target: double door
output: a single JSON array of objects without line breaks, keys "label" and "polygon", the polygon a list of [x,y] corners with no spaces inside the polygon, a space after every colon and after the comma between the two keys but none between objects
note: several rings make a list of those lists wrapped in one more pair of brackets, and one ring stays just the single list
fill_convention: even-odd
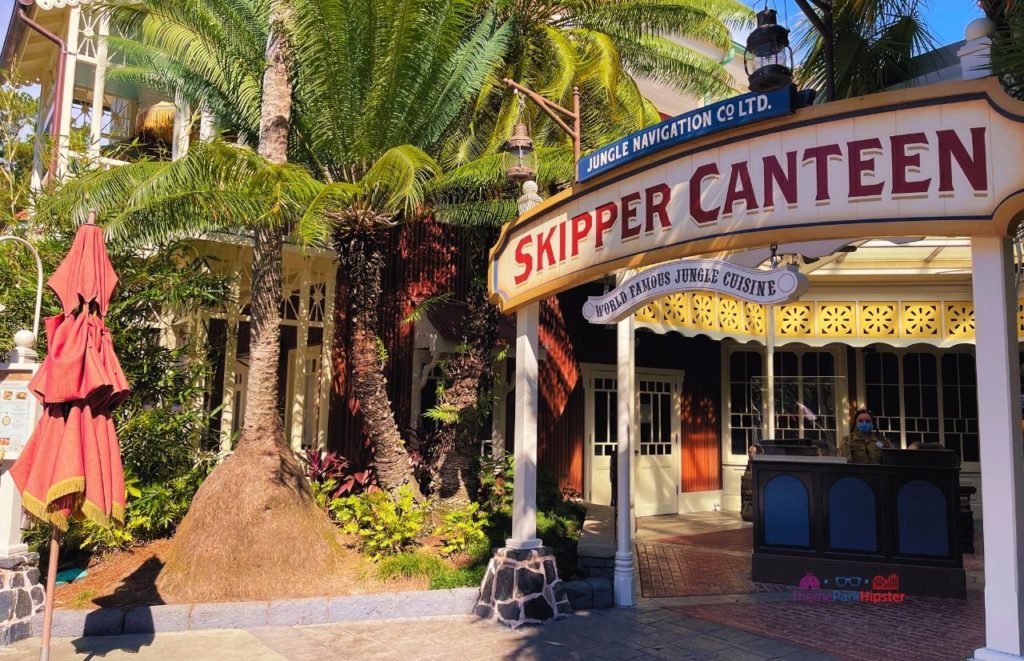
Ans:
[{"label": "double door", "polygon": [[[677,513],[680,472],[680,396],[682,375],[678,372],[637,370],[635,378],[636,388],[633,417],[633,488],[637,516]],[[585,369],[586,389],[587,478],[585,486],[588,500],[600,504],[610,504],[612,495],[612,465],[616,460],[618,444],[618,413],[617,380],[615,371],[607,368]]]}]

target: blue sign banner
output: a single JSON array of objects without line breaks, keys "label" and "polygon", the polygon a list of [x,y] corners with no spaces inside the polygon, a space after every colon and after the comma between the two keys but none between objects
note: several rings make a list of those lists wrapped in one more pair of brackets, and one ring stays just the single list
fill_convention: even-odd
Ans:
[{"label": "blue sign banner", "polygon": [[767,93],[750,93],[731,98],[682,114],[636,132],[581,157],[577,167],[577,180],[582,182],[635,160],[672,146],[703,136],[727,129],[793,112],[794,87],[787,88]]}]

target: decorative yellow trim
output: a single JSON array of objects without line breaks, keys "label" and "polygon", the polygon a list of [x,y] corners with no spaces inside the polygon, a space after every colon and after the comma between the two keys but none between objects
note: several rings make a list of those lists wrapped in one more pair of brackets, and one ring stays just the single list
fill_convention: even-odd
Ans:
[{"label": "decorative yellow trim", "polygon": [[[910,342],[917,340],[938,343],[973,341],[975,336],[974,302],[953,299],[933,301],[910,300],[862,301],[801,301],[775,306],[775,332],[778,339],[793,339],[905,341]],[[679,330],[693,334],[704,333],[731,337],[743,341],[764,339],[766,312],[764,306],[747,302],[722,294],[695,292],[669,296],[654,302],[634,314],[637,322],[657,330]],[[1024,342],[1024,298],[1018,303],[1017,320],[1019,338]]]}]

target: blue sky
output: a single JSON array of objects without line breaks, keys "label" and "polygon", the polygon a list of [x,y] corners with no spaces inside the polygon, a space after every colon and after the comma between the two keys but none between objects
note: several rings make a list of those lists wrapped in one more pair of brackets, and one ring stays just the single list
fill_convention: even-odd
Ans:
[{"label": "blue sky", "polygon": [[[980,17],[982,13],[973,0],[921,0],[925,20],[936,36],[937,45],[946,45],[963,39],[965,26],[975,18]],[[768,0],[768,6],[777,9],[780,23],[784,23],[788,12],[788,26],[793,29],[802,17],[802,13],[794,0]],[[766,0],[743,0],[749,5],[758,10],[764,7]]]}]

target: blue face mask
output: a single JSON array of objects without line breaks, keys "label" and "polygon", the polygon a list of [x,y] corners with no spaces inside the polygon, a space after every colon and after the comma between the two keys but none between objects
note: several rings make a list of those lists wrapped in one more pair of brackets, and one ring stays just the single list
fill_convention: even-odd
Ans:
[{"label": "blue face mask", "polygon": [[856,422],[856,428],[858,432],[866,434],[871,432],[873,428],[873,423],[869,421],[862,422]]}]

